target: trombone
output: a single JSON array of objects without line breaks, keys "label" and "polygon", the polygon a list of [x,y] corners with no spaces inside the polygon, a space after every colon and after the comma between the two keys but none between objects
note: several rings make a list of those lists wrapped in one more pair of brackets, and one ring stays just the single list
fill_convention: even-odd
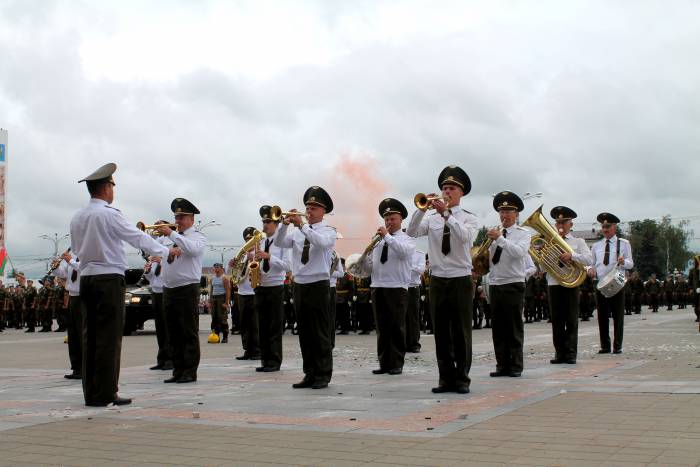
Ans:
[{"label": "trombone", "polygon": [[440,200],[449,201],[450,197],[448,196],[428,196],[424,193],[419,193],[414,196],[414,203],[417,208],[422,210],[424,209],[428,209],[432,207],[432,202],[436,200]]},{"label": "trombone", "polygon": [[172,224],[164,223],[160,224],[148,225],[141,221],[139,221],[136,225],[137,228],[142,231],[153,230],[154,230],[160,227],[166,226],[172,228],[176,228],[178,224]]}]

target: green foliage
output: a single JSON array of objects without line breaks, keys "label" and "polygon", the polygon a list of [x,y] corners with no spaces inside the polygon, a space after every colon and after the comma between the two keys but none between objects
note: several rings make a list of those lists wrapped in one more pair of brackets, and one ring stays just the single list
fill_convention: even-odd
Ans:
[{"label": "green foliage", "polygon": [[676,226],[672,224],[670,216],[665,216],[660,222],[648,219],[630,222],[628,238],[631,243],[635,267],[643,278],[647,278],[652,272],[662,277],[675,269],[685,271],[689,260],[692,258],[693,254],[688,248],[689,241],[694,235],[693,231],[687,229],[688,221],[681,221]]}]

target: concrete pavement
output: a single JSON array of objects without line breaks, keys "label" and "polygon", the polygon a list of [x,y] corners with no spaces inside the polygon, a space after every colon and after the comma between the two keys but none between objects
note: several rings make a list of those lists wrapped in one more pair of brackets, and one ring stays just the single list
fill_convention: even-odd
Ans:
[{"label": "concrete pavement", "polygon": [[241,352],[239,336],[232,336],[229,344],[205,344],[209,317],[202,319],[202,362],[197,383],[188,385],[164,385],[165,372],[147,370],[155,358],[155,335],[148,332],[124,338],[120,394],[135,399],[131,406],[96,409],[83,407],[81,384],[61,377],[67,370],[67,348],[58,334],[26,334],[15,331],[0,333],[0,465],[478,465],[700,465],[700,335],[691,310],[663,311],[655,315],[645,309],[642,315],[626,316],[624,354],[599,356],[597,322],[581,323],[577,365],[551,365],[551,327],[545,323],[526,324],[525,369],[522,378],[488,378],[495,365],[489,330],[475,330],[471,395],[429,393],[438,380],[432,336],[422,335],[423,352],[408,355],[403,376],[371,375],[376,365],[375,336],[338,336],[334,357],[334,374],[330,387],[322,390],[292,390],[291,385],[302,377],[297,337],[285,335],[285,360],[279,373],[255,373],[256,362],[234,360]]}]

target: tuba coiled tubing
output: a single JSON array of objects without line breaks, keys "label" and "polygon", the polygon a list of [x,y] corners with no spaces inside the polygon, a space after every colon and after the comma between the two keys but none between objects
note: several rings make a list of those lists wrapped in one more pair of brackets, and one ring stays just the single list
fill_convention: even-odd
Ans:
[{"label": "tuba coiled tubing", "polygon": [[354,277],[365,278],[371,276],[370,272],[366,270],[364,262],[365,263],[366,258],[372,251],[382,238],[378,233],[372,237],[370,242],[365,249],[362,254],[355,253],[350,255],[346,258],[345,269]]},{"label": "tuba coiled tubing", "polygon": [[537,232],[532,237],[529,252],[533,260],[537,263],[549,274],[556,278],[557,282],[564,287],[571,288],[577,287],[585,280],[586,272],[583,266],[573,261],[566,263],[559,260],[560,255],[564,253],[573,253],[573,249],[566,243],[556,230],[547,220],[542,213],[542,205],[520,225],[533,228]]}]

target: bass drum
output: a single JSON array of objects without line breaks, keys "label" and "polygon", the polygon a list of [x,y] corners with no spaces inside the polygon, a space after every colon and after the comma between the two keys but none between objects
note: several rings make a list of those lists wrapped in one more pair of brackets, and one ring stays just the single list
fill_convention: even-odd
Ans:
[{"label": "bass drum", "polygon": [[598,283],[597,288],[604,297],[608,298],[612,297],[622,290],[626,282],[626,277],[624,271],[616,267],[606,274]]}]

